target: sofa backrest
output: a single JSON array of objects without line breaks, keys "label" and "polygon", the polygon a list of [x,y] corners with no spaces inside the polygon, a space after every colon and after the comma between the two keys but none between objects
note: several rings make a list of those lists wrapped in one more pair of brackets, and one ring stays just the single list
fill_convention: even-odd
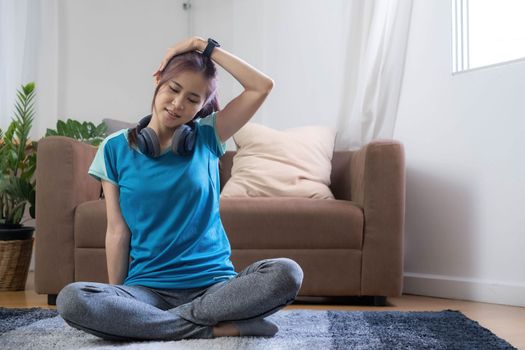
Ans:
[{"label": "sofa backrest", "polygon": [[[329,186],[336,199],[342,199],[349,200],[350,188],[351,183],[350,178],[350,162],[353,151],[347,150],[340,151],[334,151],[332,161],[331,184]],[[220,184],[221,191],[228,180],[231,176],[231,170],[233,163],[233,158],[237,151],[226,151],[226,153],[221,157],[219,162]]]}]

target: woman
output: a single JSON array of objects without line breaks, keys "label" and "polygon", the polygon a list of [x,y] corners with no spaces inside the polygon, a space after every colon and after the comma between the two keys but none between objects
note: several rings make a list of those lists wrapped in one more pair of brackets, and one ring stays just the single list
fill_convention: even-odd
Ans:
[{"label": "woman", "polygon": [[[75,282],[63,288],[57,298],[57,310],[69,325],[106,339],[123,340],[173,340],[189,338],[211,338],[221,336],[274,336],[278,329],[275,324],[263,318],[293,302],[302,284],[303,272],[297,263],[287,258],[266,259],[252,264],[239,273],[235,272],[230,259],[231,249],[219,215],[219,185],[218,160],[225,152],[225,142],[251,118],[267,97],[273,86],[273,80],[222,48],[215,40],[191,37],[170,48],[154,75],[156,84],[152,105],[152,114],[142,119],[136,128],[124,129],[111,134],[101,143],[88,173],[103,183],[107,212],[106,252],[109,283]],[[216,69],[214,61],[234,76],[245,89],[219,112],[216,87]]]}]

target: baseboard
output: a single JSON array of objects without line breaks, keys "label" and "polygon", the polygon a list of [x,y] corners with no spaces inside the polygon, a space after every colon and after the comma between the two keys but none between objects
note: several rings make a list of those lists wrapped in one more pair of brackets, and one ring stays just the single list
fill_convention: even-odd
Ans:
[{"label": "baseboard", "polygon": [[403,293],[410,294],[472,301],[525,307],[525,284],[466,278],[461,278],[450,276],[404,272],[404,282]]}]

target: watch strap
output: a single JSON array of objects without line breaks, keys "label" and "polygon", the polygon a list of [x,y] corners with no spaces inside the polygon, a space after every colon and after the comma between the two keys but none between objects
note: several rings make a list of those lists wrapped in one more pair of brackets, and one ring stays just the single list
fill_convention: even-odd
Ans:
[{"label": "watch strap", "polygon": [[205,49],[202,54],[202,55],[207,57],[211,57],[212,52],[215,47],[220,47],[220,44],[216,41],[214,39],[208,38],[208,43]]}]

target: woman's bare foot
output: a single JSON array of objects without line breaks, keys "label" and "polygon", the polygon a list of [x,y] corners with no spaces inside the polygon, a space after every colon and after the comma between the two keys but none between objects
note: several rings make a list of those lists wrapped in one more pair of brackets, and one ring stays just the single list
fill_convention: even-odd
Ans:
[{"label": "woman's bare foot", "polygon": [[217,324],[217,325],[213,327],[213,335],[214,337],[233,336],[240,336],[240,331],[230,322],[222,323],[222,322]]}]

